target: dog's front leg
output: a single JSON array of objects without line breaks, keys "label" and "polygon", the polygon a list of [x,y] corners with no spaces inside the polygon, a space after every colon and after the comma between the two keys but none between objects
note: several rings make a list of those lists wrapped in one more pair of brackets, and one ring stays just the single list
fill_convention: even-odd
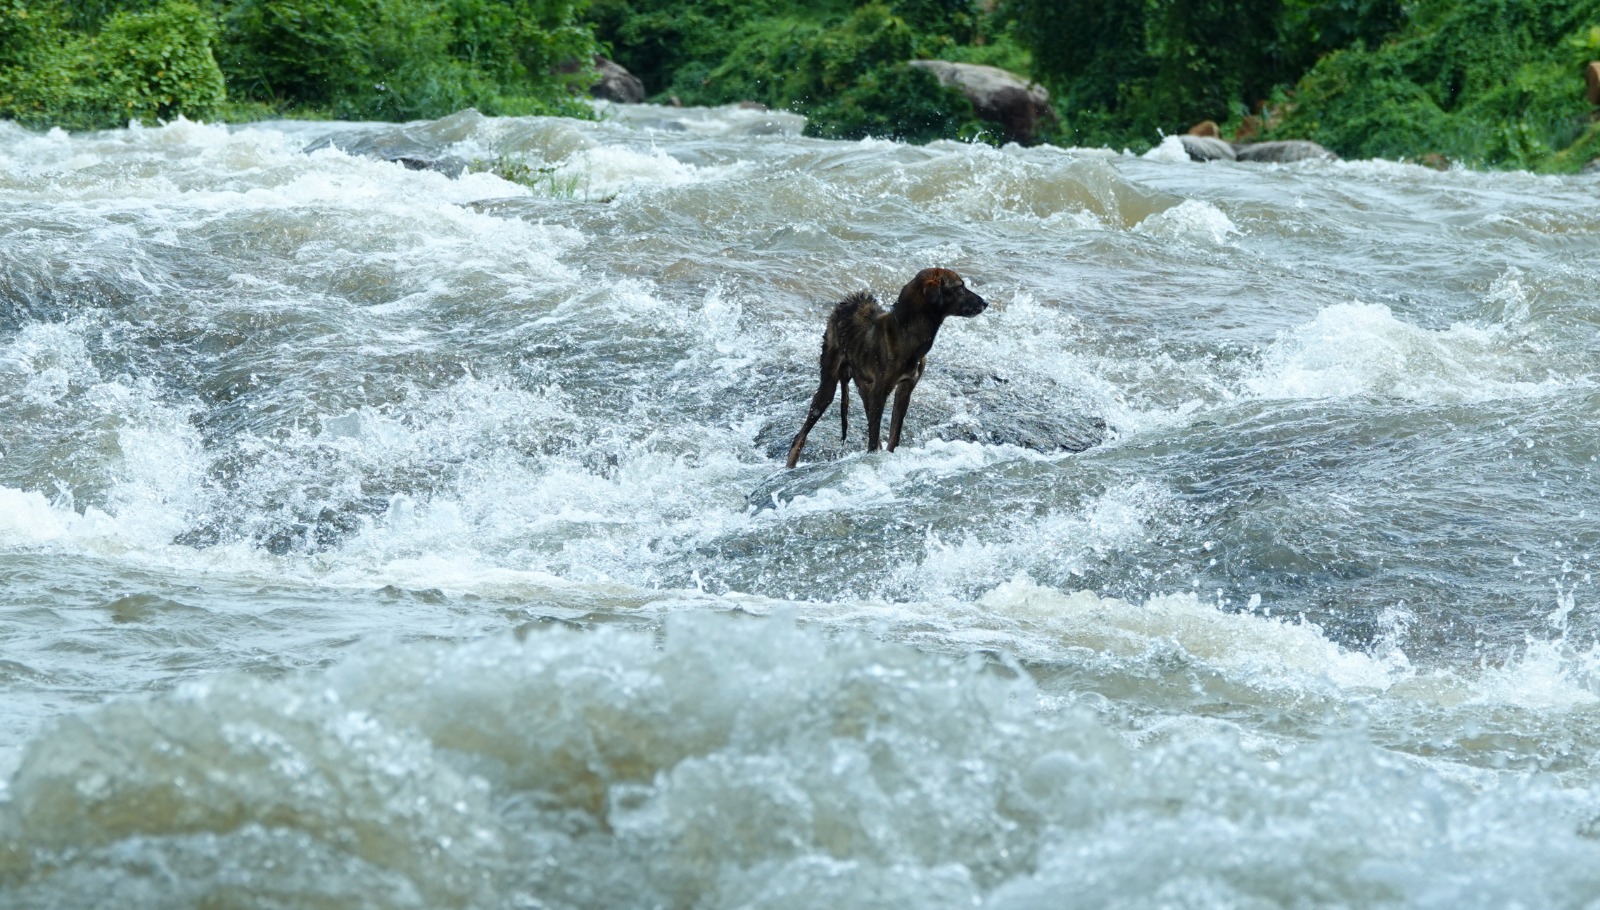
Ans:
[{"label": "dog's front leg", "polygon": [[839,381],[841,428],[841,442],[847,441],[848,433],[848,416],[849,402],[848,379],[843,377]]},{"label": "dog's front leg", "polygon": [[883,413],[887,400],[889,389],[876,386],[861,387],[863,404],[867,413],[868,427],[868,452],[878,451],[881,447],[881,430]]}]

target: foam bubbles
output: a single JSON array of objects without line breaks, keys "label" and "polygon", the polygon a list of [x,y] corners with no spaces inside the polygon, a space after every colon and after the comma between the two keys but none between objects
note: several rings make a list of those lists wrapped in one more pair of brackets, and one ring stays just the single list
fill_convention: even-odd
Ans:
[{"label": "foam bubbles", "polygon": [[1147,160],[1171,163],[1191,163],[1192,161],[1179,135],[1165,135],[1159,143],[1141,156]]},{"label": "foam bubbles", "polygon": [[1213,204],[1201,200],[1187,199],[1177,205],[1149,216],[1139,223],[1134,230],[1160,239],[1201,241],[1213,244],[1223,244],[1232,235],[1238,233],[1238,229],[1230,218]]},{"label": "foam bubbles", "polygon": [[1470,402],[1533,395],[1554,387],[1551,380],[1533,380],[1536,352],[1499,327],[1457,323],[1443,330],[1430,330],[1403,322],[1384,304],[1340,303],[1323,308],[1311,323],[1281,338],[1268,349],[1259,372],[1245,382],[1247,390],[1258,397],[1293,399],[1338,398],[1373,395],[1436,403]]}]

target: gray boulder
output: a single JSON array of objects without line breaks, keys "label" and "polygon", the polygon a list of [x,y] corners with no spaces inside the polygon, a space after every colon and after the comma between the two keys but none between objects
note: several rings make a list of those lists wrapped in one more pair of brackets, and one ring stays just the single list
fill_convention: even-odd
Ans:
[{"label": "gray boulder", "polygon": [[1217,160],[1233,161],[1237,158],[1234,146],[1219,138],[1209,136],[1191,135],[1181,135],[1180,140],[1191,160],[1203,162]]},{"label": "gray boulder", "polygon": [[606,58],[597,55],[593,60],[599,75],[599,81],[590,88],[591,95],[598,99],[620,103],[635,104],[644,102],[646,94],[643,82],[620,65]]},{"label": "gray boulder", "polygon": [[1318,143],[1302,140],[1288,140],[1264,142],[1235,146],[1236,160],[1243,161],[1265,163],[1288,163],[1305,160],[1338,160],[1338,156]]},{"label": "gray boulder", "polygon": [[1006,140],[1026,145],[1037,141],[1040,127],[1055,120],[1055,113],[1049,105],[1049,96],[1047,90],[1014,74],[996,67],[936,60],[914,60],[909,65],[929,71],[943,85],[959,89],[972,104],[978,117],[999,125]]}]

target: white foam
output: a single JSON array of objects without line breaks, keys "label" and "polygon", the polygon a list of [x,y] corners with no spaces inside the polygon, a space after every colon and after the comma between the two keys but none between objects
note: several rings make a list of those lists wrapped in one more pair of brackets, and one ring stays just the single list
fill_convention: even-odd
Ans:
[{"label": "white foam", "polygon": [[1141,156],[1145,160],[1173,163],[1190,163],[1192,160],[1183,143],[1180,135],[1167,135],[1162,138],[1161,142]]},{"label": "white foam", "polygon": [[1192,199],[1186,199],[1177,205],[1148,216],[1135,227],[1136,232],[1164,239],[1175,240],[1197,240],[1213,244],[1224,244],[1230,236],[1239,232],[1232,220],[1216,206],[1208,202]]},{"label": "white foam", "polygon": [[1137,604],[1084,591],[1066,593],[1036,584],[1024,575],[996,587],[977,601],[978,607],[1032,623],[1066,647],[1086,647],[1094,651],[1123,656],[1141,655],[1158,643],[1169,642],[1202,662],[1247,681],[1269,686],[1316,686],[1328,681],[1345,688],[1388,688],[1402,664],[1339,648],[1314,625],[1288,622],[1249,613],[1225,612],[1189,593],[1156,596]]},{"label": "white foam", "polygon": [[1312,322],[1280,338],[1266,352],[1259,372],[1246,381],[1246,391],[1259,398],[1288,399],[1344,398],[1371,395],[1440,403],[1470,402],[1541,394],[1566,384],[1558,380],[1529,378],[1540,374],[1538,353],[1502,327],[1457,323],[1445,329],[1431,330],[1403,322],[1384,304],[1340,303],[1323,308]]}]

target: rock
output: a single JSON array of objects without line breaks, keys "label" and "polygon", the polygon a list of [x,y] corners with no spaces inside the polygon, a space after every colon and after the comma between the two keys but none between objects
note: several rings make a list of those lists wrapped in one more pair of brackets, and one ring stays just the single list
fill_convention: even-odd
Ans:
[{"label": "rock", "polygon": [[1187,135],[1194,136],[1214,138],[1221,138],[1220,128],[1213,120],[1204,120],[1194,125],[1187,131]]},{"label": "rock", "polygon": [[1241,161],[1265,163],[1287,163],[1305,160],[1338,160],[1338,156],[1316,142],[1301,140],[1287,140],[1256,143],[1237,146],[1235,152],[1237,160]]},{"label": "rock", "polygon": [[1236,153],[1233,146],[1219,138],[1193,135],[1184,135],[1179,137],[1185,150],[1192,160],[1201,162],[1217,160],[1236,160]]},{"label": "rock", "polygon": [[1581,173],[1589,174],[1600,173],[1600,158],[1589,160],[1581,169]]},{"label": "rock", "polygon": [[1600,105],[1600,61],[1592,61],[1585,67],[1586,92],[1587,98],[1591,104]]},{"label": "rock", "polygon": [[[990,445],[1011,445],[1043,453],[1080,452],[1101,444],[1111,432],[1103,418],[1094,415],[1072,390],[1043,379],[1014,382],[992,373],[940,369],[931,381],[926,376],[912,398],[903,445],[913,445],[922,440],[966,441]],[[865,416],[855,388],[851,385],[851,438],[841,441],[836,400],[808,438],[803,464],[831,463],[865,451]],[[781,416],[767,420],[754,437],[755,447],[780,466],[804,417],[804,402],[794,397]]]},{"label": "rock", "polygon": [[596,55],[593,61],[601,79],[590,88],[590,93],[594,98],[620,103],[635,104],[644,102],[646,94],[643,82],[620,65],[606,58]]},{"label": "rock", "polygon": [[995,67],[937,60],[913,60],[909,65],[930,72],[943,85],[958,88],[971,102],[978,117],[1000,125],[1006,140],[1026,145],[1037,141],[1040,126],[1055,121],[1055,113],[1049,105],[1049,96],[1047,90],[1012,73]]}]

